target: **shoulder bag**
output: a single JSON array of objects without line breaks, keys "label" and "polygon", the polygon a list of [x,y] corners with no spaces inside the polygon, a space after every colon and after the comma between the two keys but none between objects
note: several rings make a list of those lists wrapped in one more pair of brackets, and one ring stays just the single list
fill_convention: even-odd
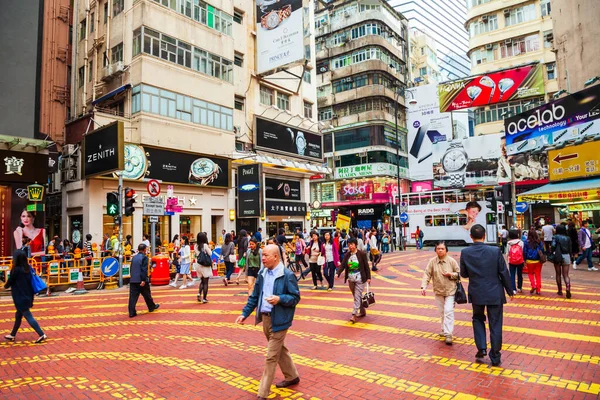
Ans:
[{"label": "shoulder bag", "polygon": [[47,289],[47,285],[46,284],[36,273],[34,268],[31,268],[30,272],[31,278],[31,282],[33,290],[34,293],[38,293]]},{"label": "shoulder bag", "polygon": [[455,294],[455,303],[459,304],[463,304],[467,303],[467,296],[463,286],[460,280],[460,274],[457,282],[457,286]]},{"label": "shoulder bag", "polygon": [[544,253],[543,248],[540,247],[542,246],[540,243],[540,245],[537,250],[537,251],[539,258],[540,261],[543,265],[547,260],[547,258],[545,254]]},{"label": "shoulder bag", "polygon": [[212,260],[211,256],[207,253],[205,248],[204,248],[199,251],[198,262],[201,266],[212,266]]},{"label": "shoulder bag", "polygon": [[375,304],[375,300],[374,293],[369,291],[369,285],[367,282],[365,292],[363,293],[362,300],[362,306],[367,309],[370,305]]}]

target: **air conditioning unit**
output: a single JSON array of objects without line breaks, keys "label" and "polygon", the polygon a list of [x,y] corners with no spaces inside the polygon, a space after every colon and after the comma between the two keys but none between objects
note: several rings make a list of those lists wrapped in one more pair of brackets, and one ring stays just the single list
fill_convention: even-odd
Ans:
[{"label": "air conditioning unit", "polygon": [[503,42],[507,45],[513,44],[512,43],[512,39],[507,39]]},{"label": "air conditioning unit", "polygon": [[344,11],[344,16],[347,18],[349,18],[351,15],[349,11]]},{"label": "air conditioning unit", "polygon": [[65,156],[67,156],[74,155],[76,151],[76,145],[72,144],[67,144],[63,146],[62,150],[62,154]]},{"label": "air conditioning unit", "polygon": [[482,22],[487,23],[488,19],[488,17],[489,16],[485,15],[481,17]]},{"label": "air conditioning unit", "polygon": [[67,170],[61,171],[61,181],[66,183],[78,181],[77,170],[73,169],[69,169],[71,170]]},{"label": "air conditioning unit", "polygon": [[553,33],[547,33],[544,37],[545,41],[549,42],[553,41]]},{"label": "air conditioning unit", "polygon": [[491,43],[487,44],[486,43],[485,49],[488,50],[493,50],[493,44]]},{"label": "air conditioning unit", "polygon": [[108,65],[103,68],[103,75],[102,80],[105,81],[109,81],[123,73],[125,69],[125,64],[121,61],[119,61]]},{"label": "air conditioning unit", "polygon": [[59,167],[60,170],[67,170],[72,169],[77,167],[77,161],[75,158],[71,157],[64,157],[62,158],[61,159],[61,164]]},{"label": "air conditioning unit", "polygon": [[53,173],[52,176],[51,183],[48,188],[49,188],[49,194],[51,194],[56,193],[61,191],[61,173]]},{"label": "air conditioning unit", "polygon": [[509,9],[504,9],[503,13],[505,17],[506,17],[510,16],[511,12],[511,10]]},{"label": "air conditioning unit", "polygon": [[328,20],[323,20],[321,23],[321,25],[325,26],[328,25]]}]

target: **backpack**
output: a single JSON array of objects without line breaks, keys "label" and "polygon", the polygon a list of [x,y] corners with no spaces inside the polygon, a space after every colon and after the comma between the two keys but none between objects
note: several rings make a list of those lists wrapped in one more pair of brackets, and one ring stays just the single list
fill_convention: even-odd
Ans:
[{"label": "backpack", "polygon": [[419,237],[421,240],[424,236],[424,234],[422,230],[420,230],[419,233]]},{"label": "backpack", "polygon": [[509,251],[508,258],[509,264],[515,265],[519,265],[524,263],[523,252],[521,247],[518,242],[516,243],[511,245]]}]

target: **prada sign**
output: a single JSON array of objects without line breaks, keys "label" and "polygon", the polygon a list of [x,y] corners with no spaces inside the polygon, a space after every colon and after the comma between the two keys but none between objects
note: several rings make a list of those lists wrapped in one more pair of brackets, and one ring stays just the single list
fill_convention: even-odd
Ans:
[{"label": "prada sign", "polygon": [[91,132],[84,136],[83,141],[84,160],[83,165],[83,177],[86,178],[122,170],[124,169],[124,131],[123,122],[117,121]]}]

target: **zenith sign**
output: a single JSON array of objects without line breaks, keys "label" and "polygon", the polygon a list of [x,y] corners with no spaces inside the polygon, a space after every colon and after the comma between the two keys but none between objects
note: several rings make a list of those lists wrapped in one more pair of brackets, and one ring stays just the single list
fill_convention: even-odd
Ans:
[{"label": "zenith sign", "polygon": [[578,158],[578,153],[575,153],[562,156],[561,157],[560,153],[552,160],[555,162],[559,164],[560,165],[562,161],[565,161]]}]

